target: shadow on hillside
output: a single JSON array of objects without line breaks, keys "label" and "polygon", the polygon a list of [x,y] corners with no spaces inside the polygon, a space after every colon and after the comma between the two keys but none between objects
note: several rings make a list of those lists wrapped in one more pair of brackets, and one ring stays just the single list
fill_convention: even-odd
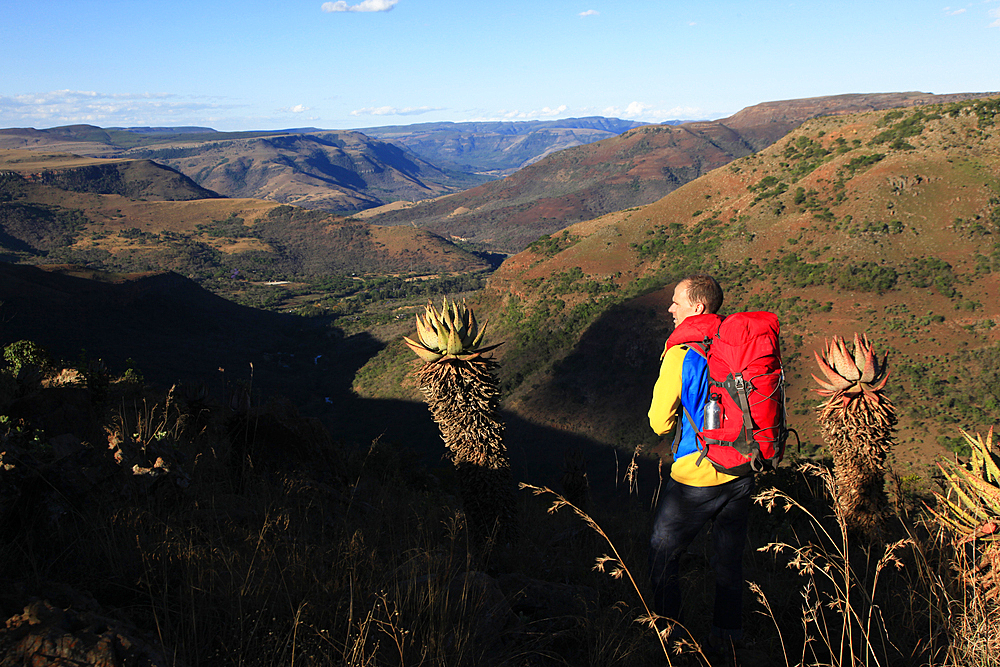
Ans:
[{"label": "shadow on hillside", "polygon": [[[504,410],[500,415],[505,427],[505,438],[515,479],[560,490],[565,455],[570,452],[586,458],[589,481],[595,498],[606,498],[620,494],[620,485],[615,481],[622,476],[629,461],[627,455],[607,445],[569,431],[537,424]],[[336,439],[350,446],[363,448],[376,441],[409,450],[420,464],[432,469],[448,467],[445,446],[427,408],[423,403],[398,400],[365,399],[353,397],[340,404],[330,406],[318,416],[327,424]],[[643,482],[639,488],[652,492],[651,475],[655,476],[655,466],[643,461]]]},{"label": "shadow on hillside", "polygon": [[[647,453],[661,442],[649,428],[647,415],[652,389],[659,372],[659,358],[665,340],[673,327],[667,311],[671,302],[672,286],[612,307],[588,327],[572,350],[554,365],[549,376],[528,391],[519,390],[518,412],[525,420],[552,425],[566,432],[568,438],[576,437],[593,444],[595,457],[590,468],[592,487],[596,489],[599,483],[614,484],[616,463],[613,454],[616,449],[620,457],[638,447]],[[652,493],[658,481],[656,466],[649,458],[643,460],[640,493]],[[618,478],[625,462],[618,460]]]},{"label": "shadow on hillside", "polygon": [[[366,448],[375,440],[409,449],[421,463],[433,468],[447,467],[444,445],[425,405],[419,402],[361,399],[351,389],[356,372],[385,346],[367,334],[344,337],[341,331],[319,321],[243,307],[211,294],[178,274],[163,273],[112,279],[75,267],[53,268],[0,264],[0,348],[16,340],[34,340],[64,364],[73,365],[83,356],[103,359],[114,376],[131,366],[143,374],[147,382],[166,388],[175,383],[204,385],[211,399],[227,405],[231,388],[238,384],[250,384],[255,404],[282,397],[289,399],[305,414],[322,419],[338,442],[350,447]],[[576,428],[538,425],[528,416],[505,413],[506,439],[516,479],[558,488],[564,454],[572,451],[588,460],[588,471],[595,496],[614,494],[616,474],[620,476],[628,462],[606,444],[580,434]],[[574,412],[573,419],[586,420],[586,407]]]}]

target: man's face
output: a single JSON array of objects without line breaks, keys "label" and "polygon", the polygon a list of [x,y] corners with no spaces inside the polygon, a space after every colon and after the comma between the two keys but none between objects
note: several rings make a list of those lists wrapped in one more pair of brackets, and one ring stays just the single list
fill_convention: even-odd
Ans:
[{"label": "man's face", "polygon": [[692,303],[688,296],[688,286],[687,281],[681,281],[675,288],[673,295],[673,300],[669,310],[673,317],[675,327],[680,325],[688,316],[693,315],[700,314],[705,312],[705,305],[701,303]]}]

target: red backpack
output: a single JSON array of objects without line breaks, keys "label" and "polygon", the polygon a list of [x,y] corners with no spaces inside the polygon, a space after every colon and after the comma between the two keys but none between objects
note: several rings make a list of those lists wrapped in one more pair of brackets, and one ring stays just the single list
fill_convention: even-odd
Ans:
[{"label": "red backpack", "polygon": [[[791,431],[786,427],[784,397],[784,377],[781,365],[779,345],[779,321],[773,313],[761,311],[735,313],[725,318],[713,334],[707,318],[716,316],[693,315],[687,318],[668,338],[667,345],[685,344],[706,358],[708,364],[709,386],[706,408],[706,429],[699,429],[685,408],[684,413],[698,435],[701,454],[698,463],[706,456],[719,472],[740,476],[776,466],[783,457],[787,438]],[[722,411],[718,428],[709,428],[709,404],[716,400]]]}]

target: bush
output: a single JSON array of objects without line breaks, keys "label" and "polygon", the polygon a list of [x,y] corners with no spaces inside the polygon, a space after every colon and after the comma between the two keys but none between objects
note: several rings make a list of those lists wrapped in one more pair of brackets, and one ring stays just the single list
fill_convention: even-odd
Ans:
[{"label": "bush", "polygon": [[898,274],[894,268],[880,266],[872,262],[865,262],[859,265],[849,265],[840,270],[837,274],[837,283],[842,289],[881,293],[893,289],[898,281]]},{"label": "bush", "polygon": [[20,340],[5,347],[3,351],[3,358],[12,375],[16,377],[24,370],[34,367],[41,371],[51,367],[51,361],[47,352],[35,342],[27,340]]}]

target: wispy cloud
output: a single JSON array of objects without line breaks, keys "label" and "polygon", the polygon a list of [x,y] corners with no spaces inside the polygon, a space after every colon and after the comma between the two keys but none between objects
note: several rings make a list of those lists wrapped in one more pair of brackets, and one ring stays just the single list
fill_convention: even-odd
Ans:
[{"label": "wispy cloud", "polygon": [[525,112],[518,110],[501,110],[498,115],[505,120],[534,119],[542,117],[552,117],[559,116],[565,113],[568,109],[567,105],[560,105],[554,108],[546,106],[541,108]]},{"label": "wispy cloud", "polygon": [[563,113],[568,109],[567,105],[561,105],[555,108],[543,107],[538,113],[542,116],[555,116],[559,115]]},{"label": "wispy cloud", "polygon": [[579,13],[579,16],[582,17],[594,16],[599,15],[599,11],[591,9],[583,12]]},{"label": "wispy cloud", "polygon": [[350,112],[350,116],[403,116],[418,115],[442,109],[427,106],[421,107],[414,107],[400,108],[389,106],[383,106],[381,107],[370,107],[354,110]]},{"label": "wispy cloud", "polygon": [[293,113],[302,113],[309,110],[310,108],[300,104],[292,107],[287,110]]},{"label": "wispy cloud", "polygon": [[996,19],[988,25],[992,27],[1000,28],[1000,8],[995,8],[988,11],[990,17]]},{"label": "wispy cloud", "polygon": [[946,7],[942,9],[946,15],[951,16],[962,14],[968,11],[964,8],[953,9],[950,7]]},{"label": "wispy cloud", "polygon": [[52,126],[62,124],[85,123],[107,126],[122,126],[160,124],[169,125],[203,123],[208,115],[240,107],[205,98],[189,98],[167,93],[105,93],[93,91],[62,90],[0,97],[0,125]]},{"label": "wispy cloud", "polygon": [[321,8],[323,12],[333,13],[336,12],[383,12],[392,10],[399,0],[364,0],[358,4],[350,5],[345,0],[339,0],[335,2],[326,2],[322,4]]},{"label": "wispy cloud", "polygon": [[604,115],[625,118],[635,118],[641,116],[645,116],[645,111],[653,108],[653,105],[635,101],[633,101],[624,108],[615,106],[608,107],[603,111]]},{"label": "wispy cloud", "polygon": [[633,101],[625,107],[613,106],[605,108],[602,113],[606,116],[640,121],[655,122],[670,120],[681,120],[701,118],[705,118],[706,114],[703,110],[693,107],[675,107],[667,109],[658,108],[654,105],[637,101]]}]

